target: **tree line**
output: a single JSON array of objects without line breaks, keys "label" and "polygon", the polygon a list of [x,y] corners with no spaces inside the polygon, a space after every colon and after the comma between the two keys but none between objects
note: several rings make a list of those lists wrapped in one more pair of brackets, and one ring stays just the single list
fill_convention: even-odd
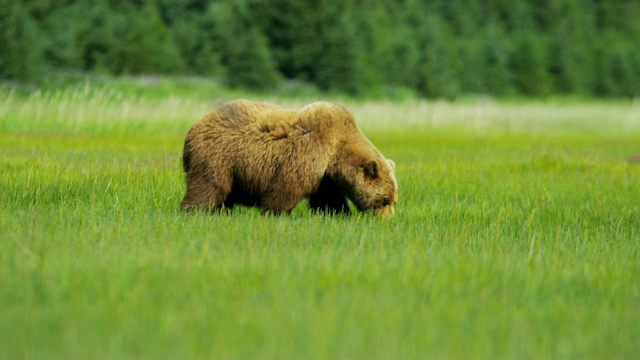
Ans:
[{"label": "tree line", "polygon": [[36,82],[51,71],[82,71],[115,74],[191,74],[221,78],[228,86],[262,90],[271,88],[289,79],[312,83],[324,90],[356,94],[381,93],[388,89],[406,89],[427,97],[454,97],[464,94],[485,94],[495,96],[545,96],[553,94],[614,97],[631,97],[640,95],[640,2],[618,0],[285,0],[0,0],[0,78]]}]

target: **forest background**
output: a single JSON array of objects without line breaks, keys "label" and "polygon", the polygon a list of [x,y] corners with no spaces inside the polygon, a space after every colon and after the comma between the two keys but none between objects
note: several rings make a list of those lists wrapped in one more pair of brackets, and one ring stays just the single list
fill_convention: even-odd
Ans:
[{"label": "forest background", "polygon": [[640,2],[616,0],[430,0],[216,0],[0,0],[0,78],[37,83],[53,72],[98,72],[116,75],[129,74],[165,74],[205,76],[220,80],[226,86],[265,91],[292,82],[311,84],[322,90],[359,95],[383,96],[391,92],[403,91],[423,97],[453,98],[468,94],[484,94],[492,96],[533,96],[566,95],[588,97],[636,97],[640,91]]}]

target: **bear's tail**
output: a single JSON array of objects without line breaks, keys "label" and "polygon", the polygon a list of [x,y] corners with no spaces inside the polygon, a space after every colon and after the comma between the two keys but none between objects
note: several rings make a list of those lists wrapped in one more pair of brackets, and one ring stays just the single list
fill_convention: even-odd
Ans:
[{"label": "bear's tail", "polygon": [[183,170],[186,174],[190,169],[191,167],[192,153],[192,149],[189,136],[187,135],[186,139],[185,140],[182,158],[182,162]]}]

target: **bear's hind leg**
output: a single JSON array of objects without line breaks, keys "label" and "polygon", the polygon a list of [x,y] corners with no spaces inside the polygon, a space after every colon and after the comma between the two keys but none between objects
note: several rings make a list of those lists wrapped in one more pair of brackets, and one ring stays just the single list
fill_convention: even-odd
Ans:
[{"label": "bear's hind leg", "polygon": [[220,209],[230,192],[231,186],[231,181],[223,182],[218,181],[217,183],[202,176],[192,176],[188,173],[186,181],[187,187],[186,193],[180,207],[181,211],[191,211],[195,210],[212,211]]},{"label": "bear's hind leg", "polygon": [[328,177],[324,177],[317,191],[309,197],[309,202],[310,208],[315,212],[330,214],[349,214],[350,210],[347,199],[341,192],[335,183]]}]

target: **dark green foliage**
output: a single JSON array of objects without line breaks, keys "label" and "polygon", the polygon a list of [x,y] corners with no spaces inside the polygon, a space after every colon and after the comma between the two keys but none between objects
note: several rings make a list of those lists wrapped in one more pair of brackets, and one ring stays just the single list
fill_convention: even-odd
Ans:
[{"label": "dark green foliage", "polygon": [[160,7],[162,16],[171,32],[181,57],[188,71],[194,74],[211,76],[220,75],[222,71],[220,60],[221,55],[215,41],[214,30],[216,22],[215,14],[207,9],[205,1],[184,1],[162,0]]},{"label": "dark green foliage", "polygon": [[123,54],[123,67],[120,71],[126,73],[173,73],[182,71],[182,65],[178,50],[173,41],[172,35],[161,19],[157,6],[148,1],[137,11],[126,12],[125,18],[127,32],[124,36],[124,40],[128,45]]},{"label": "dark green foliage", "polygon": [[268,43],[263,31],[254,19],[257,14],[252,11],[251,4],[244,0],[236,0],[213,4],[208,8],[213,24],[213,35],[222,55],[222,63],[225,68],[225,79],[229,86],[263,90],[275,86],[278,80],[278,74],[268,46]]},{"label": "dark green foliage", "polygon": [[585,96],[630,97],[640,96],[640,2],[619,0],[512,1],[502,0],[317,0],[59,0],[0,0],[0,78],[37,82],[51,70],[96,71],[114,74],[192,74],[218,77],[230,86],[264,90],[277,86],[283,78],[312,83],[325,90],[360,95],[382,95],[386,90],[406,89],[422,96],[453,98],[467,94],[543,96],[561,94]]},{"label": "dark green foliage", "polygon": [[510,45],[509,40],[504,32],[497,22],[491,22],[486,31],[483,46],[487,76],[485,77],[484,84],[481,92],[499,95],[505,95],[509,94],[513,91],[512,86],[513,83],[511,70],[509,64]]},{"label": "dark green foliage", "polygon": [[545,50],[546,50],[545,40],[543,35],[537,33],[533,32],[524,32],[514,39],[511,59],[513,79],[513,85],[518,89],[521,94],[531,96],[544,96],[550,93],[553,86],[551,76],[548,71],[549,67]]},{"label": "dark green foliage", "polygon": [[596,38],[595,17],[595,12],[590,2],[579,0],[568,0],[566,1],[550,1],[547,11],[548,20],[546,30],[550,37],[550,45],[551,66],[550,71],[556,81],[556,90],[564,93],[584,95],[592,95],[594,90],[595,76],[595,66],[594,42]]},{"label": "dark green foliage", "polygon": [[322,48],[318,55],[315,76],[315,80],[321,88],[326,90],[343,91],[353,94],[361,93],[363,89],[362,66],[360,62],[360,55],[364,53],[360,48],[354,24],[344,3],[340,2],[335,2],[324,5],[332,9],[325,13],[327,17],[323,22],[319,38]]},{"label": "dark green foliage", "polygon": [[640,92],[640,39],[640,7],[633,2],[622,2],[601,0],[597,2],[598,10],[598,26],[604,30],[599,34],[595,48],[597,78],[596,93],[602,96],[638,96]]},{"label": "dark green foliage", "polygon": [[458,75],[458,60],[456,54],[456,50],[452,43],[453,35],[446,23],[436,16],[430,15],[427,19],[426,24],[421,35],[422,39],[420,45],[423,51],[416,74],[417,80],[417,90],[422,94],[429,97],[434,97],[443,96],[448,98],[452,98],[459,94],[460,88],[460,79]]},{"label": "dark green foliage", "polygon": [[68,69],[84,68],[82,52],[83,44],[81,44],[78,34],[83,33],[88,33],[89,30],[85,22],[77,21],[69,21],[69,19],[78,19],[84,16],[86,8],[79,4],[53,8],[49,14],[43,22],[45,28],[49,36],[45,37],[45,52],[50,64],[53,68]]},{"label": "dark green foliage", "polygon": [[44,46],[42,42],[42,38],[36,22],[28,12],[27,7],[20,2],[8,0],[2,0],[0,3],[0,77],[4,78],[33,81],[37,81],[44,71],[46,66],[44,59]]},{"label": "dark green foliage", "polygon": [[322,50],[322,44],[318,40],[320,21],[318,13],[319,6],[312,8],[313,5],[303,0],[272,0],[266,14],[270,21],[269,25],[266,29],[266,33],[269,38],[272,52],[281,73],[287,77],[311,82],[315,77],[315,62]]},{"label": "dark green foliage", "polygon": [[177,48],[173,42],[172,36],[162,20],[157,7],[150,1],[139,7],[129,2],[124,2],[115,7],[101,6],[94,14],[93,19],[94,25],[88,30],[91,40],[89,48],[94,48],[95,52],[89,56],[94,68],[116,74],[165,73],[172,73],[179,72],[182,67],[181,59]]},{"label": "dark green foliage", "polygon": [[598,73],[602,75],[596,89],[597,95],[628,96],[633,96],[640,93],[640,84],[637,80],[640,76],[640,58],[638,58],[638,53],[634,53],[634,48],[639,44],[627,41],[623,41],[613,30],[602,35],[597,44],[596,51],[598,62]]}]

